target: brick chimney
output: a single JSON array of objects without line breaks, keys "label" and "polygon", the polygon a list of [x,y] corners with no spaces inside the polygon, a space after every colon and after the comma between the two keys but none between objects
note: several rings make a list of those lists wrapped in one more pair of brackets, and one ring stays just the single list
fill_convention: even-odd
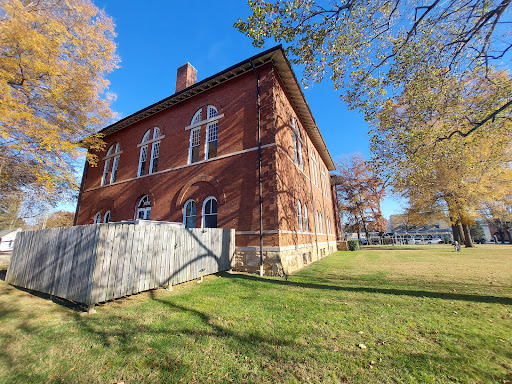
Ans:
[{"label": "brick chimney", "polygon": [[191,64],[187,62],[187,63],[177,69],[176,88],[175,92],[177,93],[182,90],[196,83],[197,79],[197,71]]}]

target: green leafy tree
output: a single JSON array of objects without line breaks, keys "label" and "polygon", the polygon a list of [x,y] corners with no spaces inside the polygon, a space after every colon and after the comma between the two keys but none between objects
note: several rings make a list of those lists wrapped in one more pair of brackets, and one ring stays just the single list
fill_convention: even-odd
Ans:
[{"label": "green leafy tree", "polygon": [[[377,0],[362,1],[352,0],[306,0],[272,1],[248,0],[252,14],[245,20],[240,19],[234,24],[238,29],[252,39],[255,46],[261,47],[270,38],[285,43],[294,63],[303,65],[306,84],[321,81],[326,75],[332,80],[335,89],[344,89],[343,96],[351,108],[362,108],[368,120],[372,120],[383,104],[420,75],[431,70],[443,71],[444,75],[459,79],[481,70],[486,73],[494,65],[506,67],[510,62],[512,43],[508,26],[510,15],[510,0],[426,1]],[[501,116],[512,106],[512,99],[508,98],[477,119],[470,119],[471,124],[461,127],[453,126],[446,136],[456,132],[461,136],[467,136],[496,117]]]}]

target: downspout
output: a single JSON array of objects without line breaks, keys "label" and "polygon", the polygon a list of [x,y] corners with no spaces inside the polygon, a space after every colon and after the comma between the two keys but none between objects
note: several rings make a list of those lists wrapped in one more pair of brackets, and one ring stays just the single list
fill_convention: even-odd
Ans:
[{"label": "downspout", "polygon": [[77,201],[77,205],[73,222],[73,226],[77,226],[78,217],[80,212],[82,196],[86,177],[87,177],[88,171],[88,161],[86,160],[84,167],[84,169],[81,183],[79,191],[79,195]]},{"label": "downspout", "polygon": [[258,173],[259,195],[259,237],[260,259],[260,276],[263,276],[264,272],[263,263],[263,231],[262,208],[262,182],[261,171],[262,167],[261,154],[261,128],[260,93],[260,79],[259,75],[251,59],[251,64],[252,68],[256,75],[257,80],[256,84],[257,96],[257,114],[258,118],[257,121],[258,143]]}]

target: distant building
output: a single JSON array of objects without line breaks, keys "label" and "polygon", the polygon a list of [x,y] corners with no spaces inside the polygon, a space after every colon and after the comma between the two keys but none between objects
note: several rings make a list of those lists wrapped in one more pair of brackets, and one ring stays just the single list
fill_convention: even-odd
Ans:
[{"label": "distant building", "polygon": [[11,251],[13,248],[16,236],[16,234],[22,230],[21,228],[16,228],[18,229],[8,229],[0,231],[0,251]]},{"label": "distant building", "polygon": [[453,240],[452,230],[450,225],[444,219],[431,219],[425,224],[417,224],[409,220],[408,216],[404,214],[390,215],[390,224],[387,231],[394,233],[395,236],[403,239],[411,238],[409,239],[428,240],[433,238],[442,239],[447,236],[449,240]]},{"label": "distant building", "polygon": [[197,83],[196,70],[188,63],[178,69],[175,94],[102,129],[107,148],[99,154],[99,167],[85,166],[75,219],[76,225],[140,219],[181,222],[188,228],[215,227],[236,229],[236,269],[254,271],[258,269],[260,253],[260,234],[266,272],[275,274],[290,273],[309,263],[336,251],[336,235],[340,228],[329,172],[336,169],[295,75],[282,47],[278,46],[237,64]]}]

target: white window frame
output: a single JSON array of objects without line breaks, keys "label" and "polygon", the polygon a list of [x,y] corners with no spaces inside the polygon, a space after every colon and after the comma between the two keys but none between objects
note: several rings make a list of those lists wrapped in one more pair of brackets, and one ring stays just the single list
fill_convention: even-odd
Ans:
[{"label": "white window frame", "polygon": [[[139,200],[136,207],[136,220],[140,220],[139,216],[139,212],[143,212],[143,216],[142,220],[150,220],[150,216],[152,205],[151,200],[148,195],[144,195]],[[143,208],[139,208],[139,207],[142,202],[142,201],[147,198],[150,204],[149,207]]]},{"label": "white window frame", "polygon": [[208,105],[207,108],[207,119],[209,120],[219,116],[219,115],[218,111],[216,107],[212,105]]},{"label": "white window frame", "polygon": [[[215,200],[217,204],[217,213],[214,214],[217,216],[217,229],[218,227],[218,203],[217,199],[213,196],[210,196],[206,198],[203,203],[202,208],[201,228],[205,228],[205,217],[207,216],[205,212],[205,208],[208,201],[213,200]],[[209,216],[213,216],[212,214],[208,214]]]},{"label": "white window frame", "polygon": [[190,227],[192,228],[196,228],[197,210],[197,206],[196,202],[192,199],[190,199],[186,201],[183,207],[183,223],[186,228],[187,219],[188,217],[192,217],[193,216],[187,216],[186,213],[187,204],[192,203],[194,204],[196,208],[196,212],[194,216],[193,217],[195,218],[194,221],[194,227]]},{"label": "white window frame", "polygon": [[[103,222],[105,223],[109,223],[111,219],[111,213],[109,209],[108,211],[106,211],[103,217]],[[107,214],[108,216],[108,222],[107,219]]]},{"label": "white window frame", "polygon": [[[141,173],[142,169],[143,156],[145,153],[145,168],[146,168],[148,161],[148,144],[145,142],[148,142],[150,138],[151,129],[149,129],[144,134],[141,142],[138,168],[137,175],[138,177],[143,176]],[[144,175],[149,174],[150,173],[144,173]]]},{"label": "white window frame", "polygon": [[311,150],[311,160],[310,164],[312,180],[313,184],[318,187],[318,163],[316,158],[316,154],[312,148]]},{"label": "white window frame", "polygon": [[[160,146],[162,136],[159,128],[154,126],[153,131],[153,136],[151,148],[151,152],[150,163],[148,171],[148,175],[149,174],[155,173],[153,171],[154,160],[159,158]],[[157,156],[155,158],[155,154],[156,152]]]},{"label": "white window frame", "polygon": [[294,162],[302,171],[303,169],[302,147],[302,142],[301,137],[299,131],[297,127],[296,120],[295,118],[292,118],[292,134],[294,150]]},{"label": "white window frame", "polygon": [[297,214],[298,226],[298,230],[299,232],[303,232],[303,224],[302,219],[303,221],[302,212],[302,206],[300,201],[298,198],[297,203]]},{"label": "white window frame", "polygon": [[[102,186],[109,184],[111,184],[116,181],[113,176],[115,171],[118,169],[119,160],[119,156],[121,152],[119,143],[115,142],[109,148],[104,159],[105,161],[104,168],[102,176],[101,185]],[[108,176],[109,170],[111,172],[110,179]],[[112,169],[110,166],[112,158]]]},{"label": "white window frame", "polygon": [[103,173],[102,177],[101,186],[103,186],[107,184],[106,182],[108,177],[108,173],[110,168],[110,158],[107,158],[105,161]]},{"label": "white window frame", "polygon": [[120,157],[121,156],[114,156],[112,162],[112,167],[110,179],[110,184],[114,183],[115,182],[117,178],[117,173],[119,165]]},{"label": "white window frame", "polygon": [[94,222],[92,223],[96,224],[100,224],[101,222],[101,213],[99,212],[98,211],[95,215]]},{"label": "white window frame", "polygon": [[192,150],[193,146],[192,145],[194,132],[199,132],[199,141],[197,145],[197,147],[201,148],[200,147],[200,143],[201,127],[199,127],[192,129],[190,132],[189,153],[189,157],[188,164],[193,164],[192,159]]},{"label": "white window frame", "polygon": [[307,206],[305,202],[303,211],[304,221],[304,232],[309,232],[309,228],[308,215]]}]

